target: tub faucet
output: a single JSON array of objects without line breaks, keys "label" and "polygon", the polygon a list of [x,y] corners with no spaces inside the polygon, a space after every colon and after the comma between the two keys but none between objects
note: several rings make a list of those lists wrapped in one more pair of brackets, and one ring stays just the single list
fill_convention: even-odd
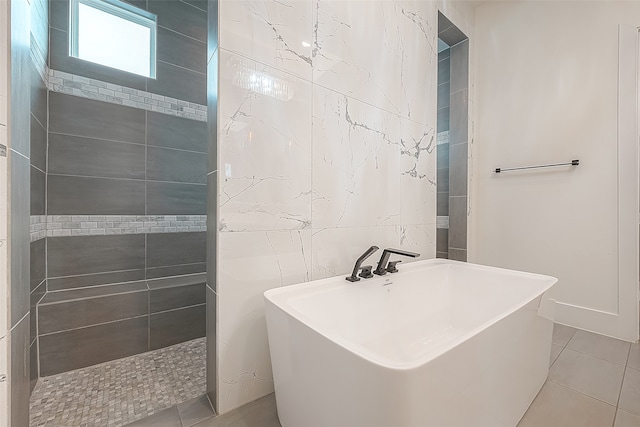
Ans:
[{"label": "tub faucet", "polygon": [[360,267],[365,260],[379,249],[377,246],[372,246],[359,257],[356,262],[351,276],[346,277],[345,279],[351,282],[355,282],[361,279],[357,277],[358,271],[362,269],[360,276],[364,278],[369,278],[374,276],[371,272],[373,266],[368,266]]},{"label": "tub faucet", "polygon": [[401,250],[388,248],[384,249],[383,253],[379,261],[376,270],[373,272],[378,275],[384,275],[388,272],[393,274],[399,270],[395,267],[401,260],[389,262],[390,255],[395,254],[415,258],[421,255],[420,254]]}]

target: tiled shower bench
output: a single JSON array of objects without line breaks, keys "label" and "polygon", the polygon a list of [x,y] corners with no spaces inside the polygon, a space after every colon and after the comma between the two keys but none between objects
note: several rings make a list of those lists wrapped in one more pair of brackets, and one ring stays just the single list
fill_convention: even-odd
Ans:
[{"label": "tiled shower bench", "polygon": [[184,275],[47,292],[37,307],[37,322],[39,345],[40,376],[48,376],[169,346],[205,336],[206,311],[205,306],[205,273]]}]

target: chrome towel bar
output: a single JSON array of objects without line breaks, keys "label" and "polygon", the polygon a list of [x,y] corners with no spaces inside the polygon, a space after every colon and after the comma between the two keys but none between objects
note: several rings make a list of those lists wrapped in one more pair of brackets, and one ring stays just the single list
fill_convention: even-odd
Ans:
[{"label": "chrome towel bar", "polygon": [[496,173],[499,173],[507,171],[523,170],[527,169],[544,168],[550,167],[567,166],[579,166],[579,159],[575,159],[570,162],[564,163],[550,164],[521,167],[509,168],[497,168],[493,171]]}]

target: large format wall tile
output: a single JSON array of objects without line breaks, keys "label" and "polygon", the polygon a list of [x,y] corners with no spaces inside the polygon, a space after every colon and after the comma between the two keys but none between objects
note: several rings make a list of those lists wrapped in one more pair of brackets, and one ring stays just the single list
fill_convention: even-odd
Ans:
[{"label": "large format wall tile", "polygon": [[46,243],[46,239],[40,239],[30,243],[30,291],[34,290],[45,280],[46,270],[46,252],[45,254]]},{"label": "large format wall tile", "polygon": [[[9,208],[11,221],[10,225],[9,258],[11,264],[10,275],[10,327],[14,326],[29,312],[30,270],[30,197],[30,164],[29,159],[11,150],[9,154],[10,158],[10,175],[11,191]],[[29,129],[28,120],[24,128]],[[28,113],[24,118],[28,118]]]},{"label": "large format wall tile", "polygon": [[59,133],[137,143],[145,144],[145,110],[129,107],[58,93],[51,91],[49,98],[49,132]]},{"label": "large format wall tile", "polygon": [[47,192],[48,204],[48,214],[53,215],[145,215],[145,181],[71,176],[49,175]]},{"label": "large format wall tile", "polygon": [[206,202],[207,186],[202,184],[175,183],[155,182],[148,181],[146,184],[146,191],[147,203],[146,210],[148,215],[206,215]]},{"label": "large format wall tile", "polygon": [[313,137],[313,228],[416,224],[435,223],[436,166],[435,135],[433,129],[320,87],[314,87]]},{"label": "large format wall tile", "polygon": [[178,1],[152,0],[148,0],[148,10],[158,16],[158,25],[186,35],[205,43],[207,42],[207,15],[206,11],[191,7],[186,7]]},{"label": "large format wall tile", "polygon": [[220,405],[228,410],[270,393],[273,389],[273,384],[264,313],[263,292],[271,288],[302,282],[310,280],[311,262],[310,258],[311,230],[292,230],[288,231],[220,233],[219,243],[222,250],[219,255],[218,318],[223,319],[218,326],[219,373],[220,377],[219,387]]},{"label": "large format wall tile", "polygon": [[401,170],[400,189],[395,195],[391,194],[391,200],[400,200],[401,220],[401,225],[416,224],[434,224],[436,219],[436,203],[437,185],[436,178],[437,170],[436,137],[434,129],[426,127],[401,118],[398,123],[401,128],[400,145],[400,166]]},{"label": "large format wall tile", "polygon": [[[158,288],[150,288],[149,307],[150,313],[155,313],[163,311],[172,310],[179,308],[198,305],[206,303],[205,286],[205,282],[197,284],[189,285]],[[152,281],[149,281],[151,287]]]},{"label": "large format wall tile", "polygon": [[183,35],[174,31],[159,27],[157,34],[157,59],[164,62],[186,68],[201,73],[206,73],[206,43],[194,39]]},{"label": "large format wall tile", "polygon": [[207,162],[207,155],[204,153],[199,153],[179,150],[154,147],[147,147],[147,166],[146,171],[148,180],[171,182],[195,183],[206,184]]},{"label": "large format wall tile", "polygon": [[55,174],[97,177],[140,179],[145,179],[145,146],[140,144],[124,143],[92,138],[80,137],[62,134],[49,133],[49,168],[48,173]]},{"label": "large format wall tile", "polygon": [[31,59],[29,61],[29,73],[31,81],[30,85],[30,110],[43,127],[47,125],[47,89],[40,74],[37,70]]},{"label": "large format wall tile", "polygon": [[206,232],[186,232],[182,233],[152,233],[147,235],[147,247],[146,264],[148,268],[164,266],[188,264],[200,263],[205,262],[206,254]]},{"label": "large format wall tile", "polygon": [[9,380],[11,408],[11,419],[10,426],[27,426],[29,419],[30,366],[29,354],[28,356],[30,342],[29,337],[29,320],[27,315],[8,333],[10,349],[10,371],[8,376]]},{"label": "large format wall tile", "polygon": [[180,149],[205,153],[208,151],[207,124],[203,122],[177,117],[170,116],[154,112],[147,112],[147,144],[151,146]]},{"label": "large format wall tile", "polygon": [[45,173],[35,167],[31,166],[30,171],[30,215],[45,215],[46,209],[46,178]]},{"label": "large format wall tile", "polygon": [[400,224],[400,182],[399,127],[397,118],[382,110],[319,87],[314,87],[313,134],[313,228],[394,225]]},{"label": "large format wall tile", "polygon": [[46,161],[47,149],[47,132],[33,114],[31,116],[30,136],[31,146],[31,153],[30,158],[31,164],[46,173],[47,159]]},{"label": "large format wall tile", "polygon": [[80,368],[111,360],[118,359],[147,351],[148,347],[148,315],[137,318],[42,336],[40,338],[40,375],[47,376]]},{"label": "large format wall tile", "polygon": [[87,298],[51,304],[41,304],[38,309],[38,320],[39,334],[47,334],[120,320],[131,318],[148,314],[148,290],[123,294],[102,296],[98,298]]},{"label": "large format wall tile", "polygon": [[423,124],[432,124],[435,119],[436,107],[435,102],[424,102],[431,95],[435,95],[437,76],[435,72],[437,61],[436,36],[437,26],[428,20],[435,14],[435,3],[425,2],[395,2],[389,1],[367,2],[366,6],[361,2],[317,1],[313,17],[315,32],[313,56],[313,82]]},{"label": "large format wall tile", "polygon": [[222,231],[247,231],[285,229],[300,229],[309,227],[311,218],[310,201],[311,184],[309,171],[311,150],[311,85],[297,78],[274,69],[223,51],[219,54],[222,66],[220,81],[220,163],[223,175],[220,180],[220,225]]},{"label": "large format wall tile", "polygon": [[252,0],[248,1],[220,1],[220,15],[225,17],[225,21],[234,23],[231,25],[220,25],[220,47],[252,58],[269,65],[294,74],[307,80],[311,81],[311,60],[313,48],[312,29],[313,1],[298,1],[294,0],[276,1]]},{"label": "large format wall tile", "polygon": [[154,350],[205,336],[206,330],[206,306],[203,304],[198,306],[163,312],[150,315],[149,326],[149,332],[150,336],[149,345],[150,350]]},{"label": "large format wall tile", "polygon": [[132,234],[130,235],[106,236],[90,236],[56,237],[48,238],[48,277],[57,277],[104,272],[106,265],[112,271],[143,269],[145,264],[145,234]]}]

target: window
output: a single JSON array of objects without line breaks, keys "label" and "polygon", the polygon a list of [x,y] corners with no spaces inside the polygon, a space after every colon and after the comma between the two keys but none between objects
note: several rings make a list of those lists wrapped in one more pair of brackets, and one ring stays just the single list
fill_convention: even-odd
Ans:
[{"label": "window", "polygon": [[70,0],[70,39],[69,54],[73,57],[151,78],[155,78],[156,68],[156,25],[157,19],[155,15],[118,0]]}]

